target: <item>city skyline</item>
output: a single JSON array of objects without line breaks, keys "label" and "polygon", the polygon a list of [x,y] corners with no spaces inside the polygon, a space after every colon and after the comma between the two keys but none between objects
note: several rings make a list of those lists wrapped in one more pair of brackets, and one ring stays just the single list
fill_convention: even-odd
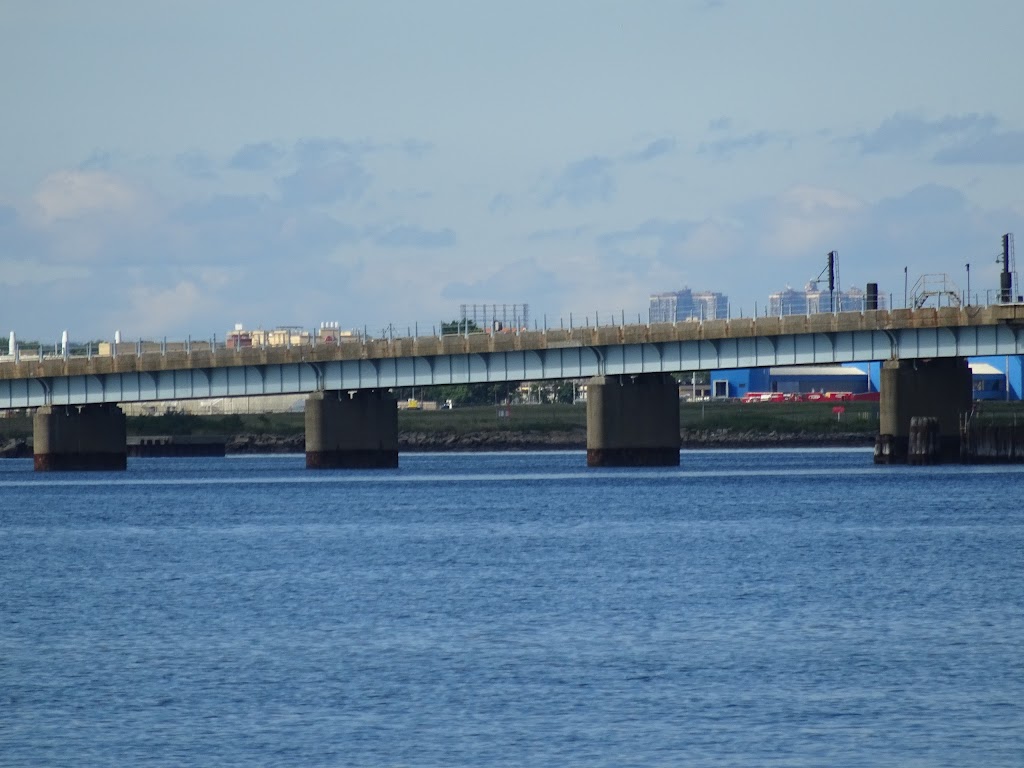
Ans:
[{"label": "city skyline", "polygon": [[1024,6],[1008,0],[844,4],[796,0],[767,4],[725,0],[488,4],[398,2],[382,6],[310,1],[289,9],[270,2],[182,2],[152,6],[113,0],[90,6],[59,0],[44,5],[7,4],[0,11],[0,74],[6,171],[0,179],[0,333],[54,340],[67,328],[73,338],[207,337],[226,328],[340,323],[345,329],[453,321],[463,304],[529,304],[532,319],[646,311],[651,293],[680,285],[713,286],[749,315],[771,289],[815,279],[827,251],[840,252],[844,287],[874,282],[900,306],[905,277],[940,272],[963,284],[968,263],[972,292],[998,288],[1000,236],[1024,229],[1024,105],[1011,98],[1024,56],[995,33],[1024,25]]},{"label": "city skyline", "polygon": [[718,291],[702,290],[694,291],[685,286],[682,290],[654,293],[650,295],[648,317],[650,323],[665,322],[675,322],[681,320],[704,320],[725,319],[729,317],[730,311],[729,297]]}]

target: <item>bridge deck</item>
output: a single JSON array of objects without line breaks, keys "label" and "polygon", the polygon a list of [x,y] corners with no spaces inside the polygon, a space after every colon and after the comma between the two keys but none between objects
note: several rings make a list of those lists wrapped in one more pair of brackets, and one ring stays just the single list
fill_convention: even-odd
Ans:
[{"label": "bridge deck", "polygon": [[119,344],[116,355],[0,360],[0,409],[54,405],[299,393],[327,389],[354,389],[589,377],[599,375],[850,362],[887,359],[1024,354],[1024,304],[975,307],[860,312],[641,325],[616,325],[501,334],[476,333],[308,346],[229,349],[152,345],[152,350],[132,344]]}]

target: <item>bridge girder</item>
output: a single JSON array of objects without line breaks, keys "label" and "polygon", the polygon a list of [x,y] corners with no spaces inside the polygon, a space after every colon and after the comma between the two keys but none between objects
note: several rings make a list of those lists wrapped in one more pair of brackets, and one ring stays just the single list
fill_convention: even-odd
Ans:
[{"label": "bridge girder", "polygon": [[307,393],[324,390],[353,390],[533,380],[577,379],[603,375],[622,375],[797,365],[816,365],[887,360],[1024,354],[1024,335],[1019,324],[837,331],[625,343],[567,344],[547,348],[492,351],[472,351],[360,359],[244,364],[244,358],[221,355],[191,367],[148,368],[140,364],[133,370],[51,374],[41,364],[33,375],[0,377],[0,409],[99,403],[118,403]]}]

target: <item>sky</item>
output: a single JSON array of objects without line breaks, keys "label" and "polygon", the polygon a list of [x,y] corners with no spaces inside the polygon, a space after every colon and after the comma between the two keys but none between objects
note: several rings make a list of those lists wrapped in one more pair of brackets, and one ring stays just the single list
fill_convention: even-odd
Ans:
[{"label": "sky", "polygon": [[911,286],[921,274],[947,273],[956,285],[980,293],[997,287],[1002,233],[1024,233],[1024,106],[1018,81],[1024,69],[1024,4],[1016,0],[664,0],[370,1],[168,0],[0,0],[0,332],[28,340],[84,339],[218,337],[238,324],[252,329],[337,322],[350,329],[427,328],[458,316],[461,304],[529,304],[532,322],[611,314],[646,318],[650,293],[688,288],[728,293],[734,314],[763,309],[769,293],[819,277],[828,251],[838,251],[841,288],[875,282],[901,306],[906,268]]}]

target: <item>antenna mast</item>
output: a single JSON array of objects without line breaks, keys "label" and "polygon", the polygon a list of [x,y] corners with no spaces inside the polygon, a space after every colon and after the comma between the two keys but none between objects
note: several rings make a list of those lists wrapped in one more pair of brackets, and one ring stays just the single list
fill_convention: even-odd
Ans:
[{"label": "antenna mast", "polygon": [[999,260],[1003,266],[1000,276],[1000,303],[1013,303],[1014,293],[1013,287],[1015,275],[1014,241],[1012,232],[1002,236],[1002,254]]},{"label": "antenna mast", "polygon": [[837,309],[835,305],[835,294],[840,291],[839,284],[838,253],[835,249],[827,254],[826,266],[815,280],[811,282],[816,283],[820,281],[827,275],[827,279],[830,299],[829,302],[829,311],[833,311]]}]

